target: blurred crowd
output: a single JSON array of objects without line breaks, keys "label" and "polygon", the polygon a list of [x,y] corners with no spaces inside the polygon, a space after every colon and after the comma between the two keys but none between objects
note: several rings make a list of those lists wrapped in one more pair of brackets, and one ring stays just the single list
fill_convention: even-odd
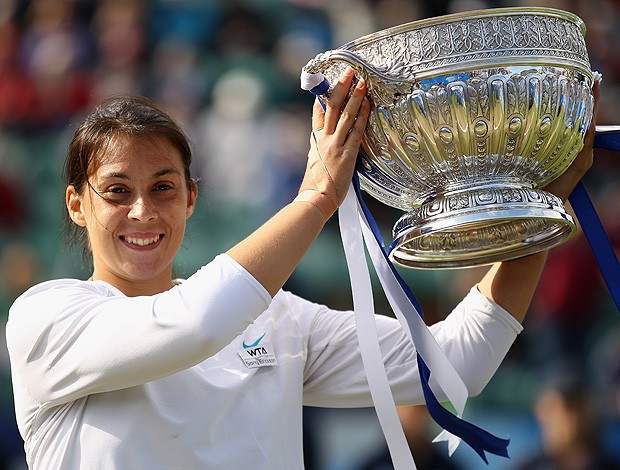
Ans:
[{"label": "blurred crowd", "polygon": [[[56,277],[82,276],[88,269],[80,256],[63,246],[64,189],[61,178],[64,154],[75,124],[104,96],[138,93],[152,97],[181,122],[194,144],[194,173],[201,181],[200,209],[190,221],[186,246],[177,263],[182,277],[247,234],[295,195],[305,166],[313,97],[299,88],[300,68],[318,53],[377,30],[426,17],[473,9],[510,6],[547,6],[572,11],[585,20],[591,67],[604,75],[598,124],[620,124],[616,111],[620,105],[620,2],[614,0],[485,1],[477,0],[0,0],[0,333],[13,299],[35,282]],[[612,429],[620,415],[620,317],[609,297],[584,237],[580,234],[552,253],[524,331],[492,382],[472,406],[490,409],[515,409],[532,415],[541,380],[569,367],[596,398],[597,410]],[[335,220],[330,223],[287,286],[302,294],[337,307],[351,307],[346,270]],[[480,270],[428,272],[408,271],[403,273],[427,311],[429,321],[440,320]],[[600,150],[585,182],[612,241],[620,243],[619,156]],[[22,468],[22,443],[14,424],[8,358],[0,336],[0,468]],[[400,213],[368,200],[377,221],[388,232]]]}]

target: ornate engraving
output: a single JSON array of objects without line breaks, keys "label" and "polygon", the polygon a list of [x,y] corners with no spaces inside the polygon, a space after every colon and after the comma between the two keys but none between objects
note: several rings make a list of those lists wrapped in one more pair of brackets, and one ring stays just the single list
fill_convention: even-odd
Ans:
[{"label": "ornate engraving", "polygon": [[[417,239],[407,245],[406,249],[410,256],[414,253],[423,255],[434,252],[438,253],[441,252],[460,253],[471,250],[473,248],[484,248],[486,244],[485,240],[489,240],[496,246],[501,246],[502,243],[514,237],[515,234],[525,238],[534,237],[542,231],[549,228],[551,226],[543,220],[539,220],[534,219],[524,221],[516,227],[514,224],[505,223],[500,225],[481,227],[477,228],[474,232],[462,231],[458,231],[444,232],[430,236]],[[452,266],[440,266],[443,267],[454,267]]]}]

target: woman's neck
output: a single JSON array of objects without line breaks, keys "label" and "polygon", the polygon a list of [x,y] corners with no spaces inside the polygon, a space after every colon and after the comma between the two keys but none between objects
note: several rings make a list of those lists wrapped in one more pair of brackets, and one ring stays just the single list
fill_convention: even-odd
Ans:
[{"label": "woman's neck", "polygon": [[95,271],[88,281],[93,281],[100,280],[106,282],[119,290],[129,297],[144,296],[155,295],[167,291],[176,285],[169,274],[165,276],[144,280],[126,279],[121,277],[108,275],[104,276],[98,275]]}]

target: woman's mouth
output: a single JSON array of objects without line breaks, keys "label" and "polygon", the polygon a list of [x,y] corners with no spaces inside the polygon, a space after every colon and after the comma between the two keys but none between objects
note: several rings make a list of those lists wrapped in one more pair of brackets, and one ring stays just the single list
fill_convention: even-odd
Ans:
[{"label": "woman's mouth", "polygon": [[121,240],[130,245],[133,245],[141,247],[145,247],[153,245],[159,242],[163,238],[162,234],[147,237],[127,236],[120,236]]}]

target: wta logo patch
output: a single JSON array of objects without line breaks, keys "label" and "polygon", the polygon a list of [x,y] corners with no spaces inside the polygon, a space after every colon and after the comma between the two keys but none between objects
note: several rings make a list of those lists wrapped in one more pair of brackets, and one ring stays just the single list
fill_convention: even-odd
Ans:
[{"label": "wta logo patch", "polygon": [[247,368],[256,368],[268,366],[274,366],[278,364],[272,347],[268,342],[264,340],[266,333],[263,333],[260,337],[253,341],[244,339],[242,343],[242,348],[238,350],[238,353]]}]

